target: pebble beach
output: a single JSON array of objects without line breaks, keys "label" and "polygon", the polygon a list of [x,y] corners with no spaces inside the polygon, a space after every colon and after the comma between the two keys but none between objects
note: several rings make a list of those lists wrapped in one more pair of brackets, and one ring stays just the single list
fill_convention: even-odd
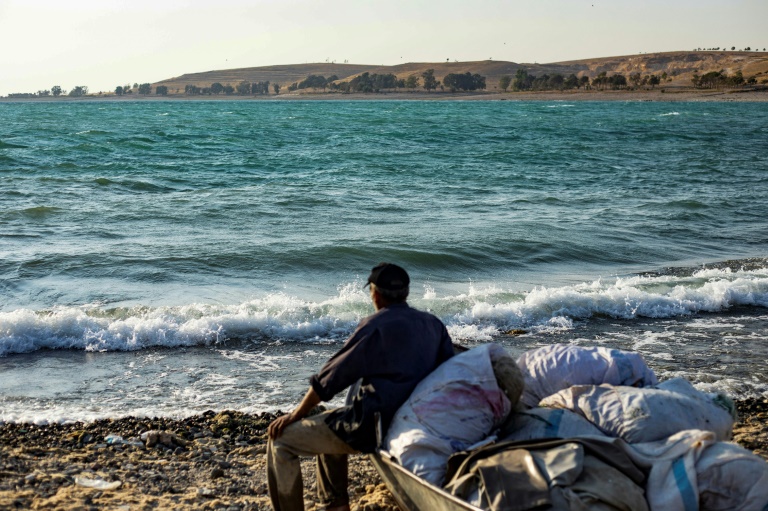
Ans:
[{"label": "pebble beach", "polygon": [[[275,415],[266,413],[255,415],[229,411],[209,412],[184,419],[144,418],[131,417],[85,423],[38,425],[18,423],[0,424],[0,509],[94,510],[107,509],[123,510],[186,509],[237,511],[271,509],[267,492],[265,466],[266,428]],[[369,511],[390,511],[399,509],[370,462],[363,454],[350,457],[350,494],[353,509]],[[768,399],[745,399],[737,402],[739,419],[734,428],[733,441],[768,460]],[[302,461],[306,509],[315,510],[314,459]]]},{"label": "pebble beach", "polygon": [[[266,428],[276,415],[268,414],[254,415],[226,411],[218,413],[209,412],[181,420],[133,417],[84,423],[38,425],[14,423],[0,424],[0,509],[95,510],[99,509],[140,510],[160,509],[243,510],[271,509],[266,486]],[[350,494],[359,509],[398,509],[365,455],[355,455],[350,459]],[[314,509],[314,461],[303,460],[307,509]],[[159,432],[157,436],[151,434],[142,441],[140,436],[147,432]]]}]

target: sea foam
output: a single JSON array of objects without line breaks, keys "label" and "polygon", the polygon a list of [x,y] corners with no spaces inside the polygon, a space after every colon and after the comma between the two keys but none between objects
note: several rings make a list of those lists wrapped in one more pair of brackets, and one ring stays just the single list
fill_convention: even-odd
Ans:
[{"label": "sea foam", "polygon": [[[372,312],[368,295],[356,281],[340,288],[337,295],[322,301],[311,301],[280,293],[229,305],[193,303],[184,306],[112,308],[91,304],[78,307],[65,306],[44,310],[21,309],[0,313],[0,356],[46,349],[72,349],[90,351],[132,351],[152,347],[176,347],[217,344],[234,339],[256,342],[341,342],[350,334],[361,319]],[[739,271],[726,268],[700,270],[687,276],[655,275],[619,277],[559,287],[537,287],[525,292],[511,292],[498,285],[480,288],[470,284],[466,292],[440,292],[433,283],[411,301],[411,305],[434,313],[445,322],[452,336],[457,340],[486,341],[511,329],[554,332],[573,328],[574,322],[585,321],[596,316],[626,319],[643,318],[667,318],[705,312],[716,312],[740,305],[768,307],[768,270],[763,268]]]}]

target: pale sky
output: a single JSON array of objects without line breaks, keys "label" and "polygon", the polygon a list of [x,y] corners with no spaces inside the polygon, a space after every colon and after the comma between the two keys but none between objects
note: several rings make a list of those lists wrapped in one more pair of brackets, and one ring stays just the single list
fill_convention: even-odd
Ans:
[{"label": "pale sky", "polygon": [[390,65],[409,62],[469,61],[491,59],[527,63],[544,63],[587,58],[715,47],[768,48],[768,0],[339,0],[103,0],[0,0],[0,97],[15,92],[35,92],[58,85],[67,91],[78,85],[88,86],[91,92],[112,91],[119,85],[157,81],[186,73],[235,68],[330,61]]}]

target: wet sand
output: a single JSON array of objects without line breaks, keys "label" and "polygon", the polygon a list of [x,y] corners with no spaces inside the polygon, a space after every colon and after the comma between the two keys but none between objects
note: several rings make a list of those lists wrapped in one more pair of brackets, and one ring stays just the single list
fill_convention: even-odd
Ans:
[{"label": "wet sand", "polygon": [[[249,415],[236,412],[207,413],[181,420],[132,418],[60,425],[0,424],[0,509],[135,510],[165,509],[242,510],[271,509],[267,494],[265,467],[266,428],[274,415]],[[350,494],[354,508],[370,511],[392,511],[398,508],[367,458],[359,454],[350,459]],[[739,420],[734,429],[734,441],[768,460],[768,399],[738,401]],[[303,463],[306,508],[315,509],[314,495],[315,485],[313,460],[307,459]],[[150,437],[139,445],[141,434],[149,431],[171,432],[163,439]],[[119,435],[124,442],[107,443],[109,435]]]}]

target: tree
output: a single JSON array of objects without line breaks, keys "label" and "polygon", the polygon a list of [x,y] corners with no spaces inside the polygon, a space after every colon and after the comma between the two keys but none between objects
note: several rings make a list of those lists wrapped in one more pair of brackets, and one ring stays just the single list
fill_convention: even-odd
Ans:
[{"label": "tree", "polygon": [[449,88],[453,92],[460,90],[466,90],[464,84],[463,75],[453,73],[449,73],[444,77],[442,81],[444,86]]},{"label": "tree", "polygon": [[211,85],[210,89],[212,94],[219,94],[224,91],[224,87],[221,83],[217,82],[216,82],[212,84]]},{"label": "tree", "polygon": [[269,81],[262,81],[258,82],[254,82],[251,87],[251,91],[253,94],[268,95],[269,93]]},{"label": "tree", "polygon": [[56,85],[51,88],[51,93],[56,97],[60,96],[62,93],[62,88],[58,85]]},{"label": "tree", "polygon": [[607,76],[607,72],[603,71],[596,77],[592,79],[592,86],[599,90],[603,90],[609,81]]},{"label": "tree", "polygon": [[322,88],[324,90],[327,86],[329,81],[331,81],[330,78],[328,79],[321,75],[309,75],[307,78],[298,84],[299,89],[311,88],[316,89]]},{"label": "tree", "polygon": [[234,87],[229,84],[228,84],[224,86],[224,92],[226,95],[230,95],[234,93],[235,91]]},{"label": "tree", "polygon": [[86,86],[76,86],[69,92],[69,96],[74,97],[81,97],[87,94],[88,92],[88,87]]},{"label": "tree", "polygon": [[419,85],[419,77],[414,74],[410,74],[405,81],[405,87],[409,89],[414,89],[418,87]]},{"label": "tree", "polygon": [[369,72],[364,72],[364,73],[354,78],[349,82],[348,86],[348,90],[353,90],[358,92],[369,93],[374,92],[374,81],[371,77]]},{"label": "tree", "polygon": [[424,81],[424,86],[423,84],[424,89],[428,91],[436,89],[439,84],[439,81],[435,79],[434,74],[434,69],[428,69],[422,73],[422,77]]},{"label": "tree", "polygon": [[725,77],[722,71],[714,71],[704,74],[699,80],[699,86],[702,88],[718,88],[723,81]]},{"label": "tree", "polygon": [[508,75],[503,75],[499,80],[499,86],[505,93],[511,84],[512,80],[510,76]]},{"label": "tree", "polygon": [[566,79],[563,85],[565,89],[575,89],[579,87],[579,81],[575,74],[570,74]]},{"label": "tree", "polygon": [[117,86],[115,90],[115,94],[118,96],[122,96],[124,94],[124,90],[122,86]]},{"label": "tree", "polygon": [[652,89],[656,87],[655,86],[660,84],[660,78],[654,74],[651,74],[649,78],[649,85],[650,83]]},{"label": "tree", "polygon": [[472,75],[472,79],[476,88],[477,89],[481,90],[485,90],[486,88],[486,78],[476,73]]},{"label": "tree", "polygon": [[[398,81],[397,76],[391,73],[385,74],[371,74],[366,72],[350,80],[348,84],[348,90],[367,93],[374,92],[378,92],[383,89],[393,89],[398,87]],[[335,86],[341,89],[341,83]]]},{"label": "tree", "polygon": [[158,95],[167,96],[168,92],[168,87],[164,85],[160,85],[156,87],[156,95]]},{"label": "tree", "polygon": [[443,84],[454,92],[458,90],[465,91],[471,91],[479,89],[485,89],[486,86],[484,77],[478,74],[472,74],[468,71],[463,74],[450,73],[443,78]]},{"label": "tree", "polygon": [[332,84],[331,85],[332,90],[337,90],[343,93],[349,93],[350,89],[350,84],[346,81],[342,81],[344,82],[340,82]]},{"label": "tree", "polygon": [[529,76],[527,71],[519,67],[516,72],[515,77],[512,83],[513,90],[520,91],[529,89],[531,86],[533,81],[533,77]]},{"label": "tree", "polygon": [[274,83],[273,86],[273,88],[275,95],[279,95],[279,92],[281,87],[278,83]]},{"label": "tree", "polygon": [[728,78],[728,80],[732,85],[736,86],[740,86],[744,84],[745,83],[745,79],[744,78],[741,70],[738,70],[734,75]]},{"label": "tree", "polygon": [[694,73],[691,79],[693,87],[695,88],[699,88],[701,84],[700,82],[701,78],[698,74]]},{"label": "tree", "polygon": [[147,95],[151,94],[151,84],[147,83],[144,83],[138,86],[138,93],[142,95]]},{"label": "tree", "polygon": [[610,77],[610,81],[611,85],[614,90],[626,88],[627,84],[627,80],[625,76],[620,74],[617,74]]},{"label": "tree", "polygon": [[560,74],[556,74],[550,77],[547,84],[549,89],[553,89],[562,90],[564,87],[565,78]]},{"label": "tree", "polygon": [[252,87],[250,82],[246,81],[242,81],[237,85],[236,89],[238,94],[241,95],[247,95],[251,93],[251,89]]}]

